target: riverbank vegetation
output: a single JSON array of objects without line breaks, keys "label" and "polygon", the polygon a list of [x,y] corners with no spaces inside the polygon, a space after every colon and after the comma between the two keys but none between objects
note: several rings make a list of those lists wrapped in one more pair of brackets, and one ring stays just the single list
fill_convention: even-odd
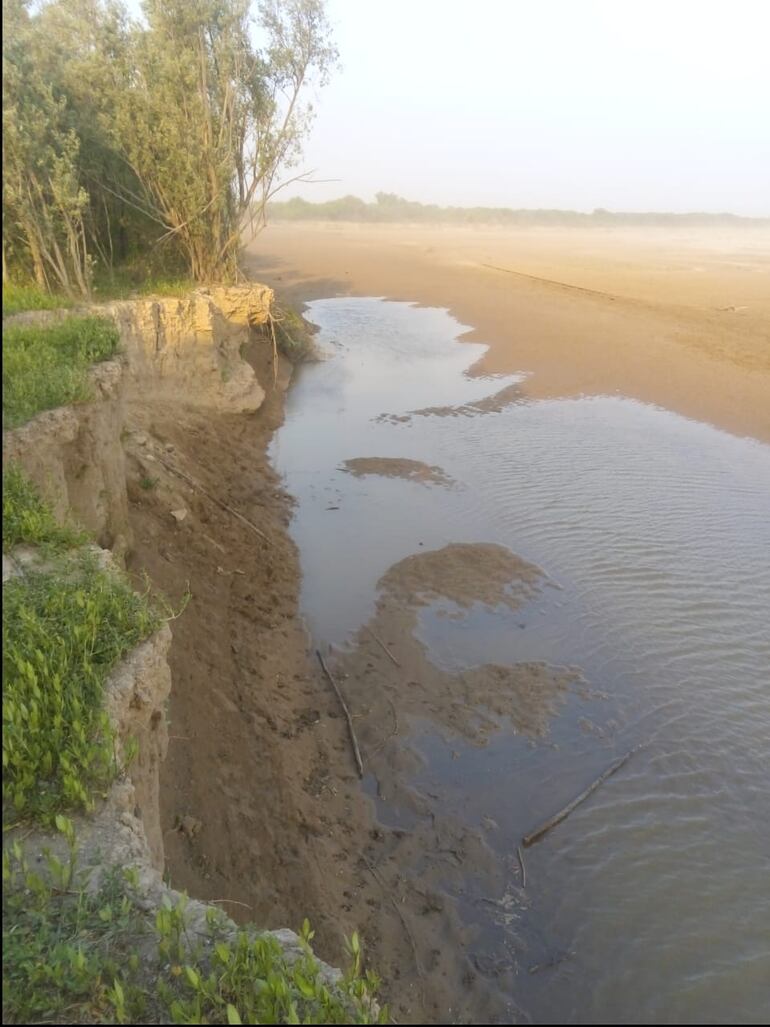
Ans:
[{"label": "riverbank vegetation", "polygon": [[289,959],[275,937],[246,928],[236,930],[217,910],[209,906],[203,930],[189,931],[186,897],[168,898],[153,918],[138,900],[135,872],[117,866],[102,873],[96,887],[88,887],[88,872],[77,870],[78,849],[73,822],[59,815],[56,825],[69,846],[65,860],[48,853],[45,870],[39,873],[18,842],[3,853],[3,1022],[13,1024],[38,1023],[252,1024],[265,1023],[361,1024],[389,1022],[387,1010],[374,1004],[377,977],[362,970],[360,945],[356,934],[349,940],[350,966],[336,984],[326,979],[310,945],[314,933],[305,921],[295,959]]},{"label": "riverbank vegetation", "polygon": [[3,428],[17,427],[41,411],[88,399],[90,395],[88,369],[93,364],[110,359],[118,349],[119,333],[113,320],[94,316],[72,317],[48,324],[13,324],[3,328],[3,369],[2,380]]},{"label": "riverbank vegetation", "polygon": [[139,277],[187,276],[198,282],[233,280],[238,274],[237,260],[243,234],[255,234],[264,224],[266,203],[295,170],[313,111],[306,97],[309,87],[325,83],[337,59],[321,0],[261,0],[253,9],[248,0],[144,0],[140,19],[120,0],[50,0],[39,5],[26,0],[4,0],[3,81],[3,278],[72,298],[90,298],[100,284],[102,295],[139,268]]},{"label": "riverbank vegetation", "polygon": [[116,771],[112,735],[102,708],[104,682],[117,661],[160,626],[160,616],[147,597],[137,593],[117,570],[102,568],[93,553],[84,547],[85,534],[60,524],[32,484],[16,466],[3,473],[3,551],[10,554],[19,545],[36,548],[38,556],[3,586],[3,796],[4,816],[38,819],[50,824],[55,813],[72,808],[90,809],[94,788],[103,787]]},{"label": "riverbank vegetation", "polygon": [[[75,826],[64,813],[88,811],[118,772],[113,735],[101,703],[107,676],[120,659],[159,626],[162,616],[146,595],[138,595],[118,571],[103,568],[86,548],[84,534],[60,524],[20,469],[11,467],[3,473],[4,553],[21,559],[16,546],[34,547],[38,555],[3,586],[3,796],[5,837],[3,856],[3,1021],[7,1023],[369,1023],[388,1020],[374,1002],[378,979],[364,968],[357,935],[349,940],[350,968],[336,983],[326,977],[311,948],[313,933],[305,922],[294,954],[288,954],[275,938],[250,927],[238,929],[212,906],[207,911],[203,929],[190,930],[186,896],[167,893],[159,909],[148,911],[135,869],[100,865],[87,868],[81,860]],[[42,829],[51,846],[27,852],[25,842]],[[133,753],[129,739],[125,759]]]}]

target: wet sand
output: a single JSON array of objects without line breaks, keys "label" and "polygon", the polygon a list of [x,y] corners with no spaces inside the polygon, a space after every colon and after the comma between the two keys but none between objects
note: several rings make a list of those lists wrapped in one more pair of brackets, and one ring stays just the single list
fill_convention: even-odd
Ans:
[{"label": "wet sand", "polygon": [[499,229],[275,223],[249,249],[247,262],[253,277],[268,281],[290,300],[299,301],[331,295],[378,295],[446,308],[463,323],[475,326],[466,339],[490,344],[489,350],[472,374],[531,372],[521,388],[525,395],[538,398],[620,394],[661,406],[733,432],[770,442],[770,233],[763,230],[631,230],[535,229],[515,231]]}]

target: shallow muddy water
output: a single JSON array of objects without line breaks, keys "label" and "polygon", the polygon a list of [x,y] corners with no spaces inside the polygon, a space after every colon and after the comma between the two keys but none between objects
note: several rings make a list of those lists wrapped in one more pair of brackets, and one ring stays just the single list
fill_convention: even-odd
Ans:
[{"label": "shallow muddy water", "polygon": [[[446,1015],[548,1023],[761,1023],[770,1009],[770,447],[620,397],[528,402],[512,379],[468,375],[484,347],[457,341],[464,329],[445,312],[376,299],[319,300],[308,307],[327,360],[301,368],[271,455],[297,505],[291,531],[302,553],[302,612],[317,645],[352,653],[365,625],[377,625],[395,647],[399,623],[441,689],[463,682],[463,716],[445,718],[434,700],[389,694],[402,726],[385,757],[399,744],[416,756],[400,772],[410,793],[478,834],[501,872],[487,893],[484,870],[467,864],[463,887],[445,883],[467,935],[473,966],[495,1001],[483,1008],[459,1002],[449,986]],[[539,843],[524,851],[526,888],[516,853],[521,837],[565,805],[618,757],[640,745],[627,764]],[[479,583],[463,592],[470,573],[504,550],[517,555],[527,583],[513,602],[503,583],[487,596]],[[377,785],[377,767],[365,781],[383,824],[412,829],[422,814]],[[510,691],[500,706],[490,691],[499,678]],[[504,668],[526,669],[509,683]],[[572,685],[556,668],[575,668]]]}]

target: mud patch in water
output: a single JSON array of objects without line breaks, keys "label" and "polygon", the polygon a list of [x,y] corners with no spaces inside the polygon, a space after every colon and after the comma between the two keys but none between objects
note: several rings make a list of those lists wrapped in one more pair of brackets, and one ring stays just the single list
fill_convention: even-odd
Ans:
[{"label": "mud patch in water", "polygon": [[[541,570],[500,545],[488,543],[453,543],[439,549],[414,554],[393,565],[379,580],[375,613],[345,645],[334,649],[327,659],[352,711],[367,777],[364,785],[375,800],[381,828],[377,833],[377,846],[368,848],[365,860],[397,904],[401,926],[414,959],[405,961],[403,948],[393,967],[402,986],[421,997],[412,1015],[434,1017],[436,1009],[453,1022],[507,1022],[519,1016],[512,1003],[521,952],[527,963],[546,962],[550,953],[520,934],[517,928],[528,906],[514,849],[503,859],[488,839],[499,827],[490,816],[473,825],[423,783],[437,746],[462,765],[465,749],[483,750],[493,738],[520,736],[525,746],[542,742],[571,694],[582,694],[582,680],[577,670],[536,662],[488,663],[454,671],[433,662],[429,646],[415,634],[421,614],[438,608],[455,621],[479,611],[523,611],[540,596],[547,579]],[[492,940],[481,925],[491,918],[500,928]],[[387,972],[391,952],[380,950],[381,970]]]},{"label": "mud patch in water", "polygon": [[[531,661],[480,664],[455,673],[434,663],[427,645],[415,635],[420,609],[438,602],[453,604],[453,608],[442,607],[447,616],[458,618],[474,607],[516,610],[539,594],[545,579],[543,572],[503,546],[489,543],[454,543],[437,550],[411,555],[390,568],[378,583],[379,593],[374,616],[358,631],[347,647],[336,652],[336,666],[347,681],[355,708],[368,711],[361,718],[361,738],[367,751],[387,754],[391,740],[403,744],[412,716],[429,717],[434,724],[483,745],[489,733],[504,727],[542,738],[570,685],[579,679],[578,671]],[[377,771],[380,782],[393,775],[387,757]]]},{"label": "mud patch in water", "polygon": [[373,475],[391,478],[399,478],[424,484],[449,487],[455,483],[439,466],[432,466],[420,461],[404,458],[372,457],[350,458],[343,463],[340,469],[357,477]]},{"label": "mud patch in water", "polygon": [[517,381],[486,397],[459,405],[448,405],[430,406],[415,410],[403,415],[383,413],[373,420],[378,423],[406,424],[411,422],[414,417],[474,417],[485,414],[502,412],[512,404],[525,402],[526,398],[518,381]]}]

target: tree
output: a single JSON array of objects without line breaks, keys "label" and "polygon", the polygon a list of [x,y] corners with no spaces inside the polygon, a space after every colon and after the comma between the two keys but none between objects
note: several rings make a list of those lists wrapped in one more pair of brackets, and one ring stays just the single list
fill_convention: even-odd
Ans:
[{"label": "tree", "polygon": [[70,124],[66,100],[42,73],[40,39],[22,1],[4,2],[3,81],[3,262],[5,275],[7,251],[26,253],[37,284],[47,289],[54,285],[69,294],[89,295],[91,270],[83,220],[89,197],[80,182],[78,168],[80,152],[79,138]]},{"label": "tree", "polygon": [[260,50],[252,41],[248,0],[145,0],[144,9],[148,25],[134,30],[127,55],[132,73],[127,87],[116,88],[115,144],[142,185],[147,213],[165,226],[164,238],[175,237],[187,257],[192,276],[199,280],[231,279],[237,272],[237,256],[243,231],[257,232],[264,224],[265,204],[277,187],[279,172],[296,164],[313,109],[300,101],[305,88],[313,78],[323,83],[336,60],[321,0],[266,0],[259,5],[259,25],[266,42]]},{"label": "tree", "polygon": [[3,258],[27,269],[41,285],[88,296],[93,262],[108,266],[134,248],[146,253],[161,244],[177,249],[198,281],[235,278],[242,235],[264,227],[266,202],[282,185],[281,177],[296,166],[314,110],[305,98],[310,84],[324,84],[337,59],[321,0],[260,0],[253,21],[249,0],[144,0],[144,22],[131,21],[121,0],[50,0],[32,14],[29,0],[4,0],[3,80],[5,152],[3,176]]}]

